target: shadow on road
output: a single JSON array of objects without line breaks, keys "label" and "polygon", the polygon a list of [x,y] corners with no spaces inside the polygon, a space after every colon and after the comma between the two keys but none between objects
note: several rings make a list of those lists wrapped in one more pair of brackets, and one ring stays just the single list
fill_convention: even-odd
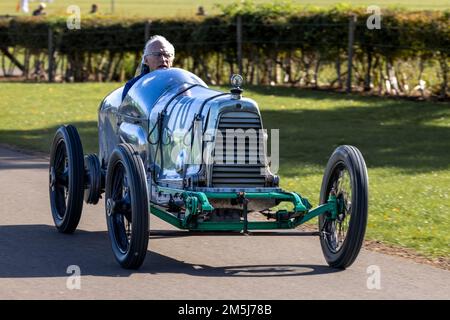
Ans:
[{"label": "shadow on road", "polygon": [[48,163],[10,163],[4,164],[6,163],[0,163],[0,170],[20,170],[39,169],[48,169],[49,166]]},{"label": "shadow on road", "polygon": [[[120,267],[113,258],[108,235],[106,231],[98,231],[94,232],[79,230],[71,235],[59,234],[52,225],[10,225],[8,226],[0,226],[0,278],[66,277],[71,274],[65,272],[70,265],[79,265],[82,275],[120,277],[127,277],[135,273],[161,274],[168,273],[177,273],[203,277],[274,277],[314,275],[338,272],[341,270],[331,268],[325,265],[286,264],[260,265],[238,265],[213,267],[206,265],[196,265],[184,262],[149,250],[145,262],[139,270],[125,270]],[[150,249],[152,236],[150,236]]]},{"label": "shadow on road", "polygon": [[11,155],[13,151],[16,154],[21,151],[17,151],[5,148],[4,146],[0,145],[0,147],[3,147],[2,153],[0,155],[0,170],[18,170],[41,169],[48,169],[49,165],[47,161],[40,156],[35,156],[30,154],[22,153],[24,155],[22,156]]}]

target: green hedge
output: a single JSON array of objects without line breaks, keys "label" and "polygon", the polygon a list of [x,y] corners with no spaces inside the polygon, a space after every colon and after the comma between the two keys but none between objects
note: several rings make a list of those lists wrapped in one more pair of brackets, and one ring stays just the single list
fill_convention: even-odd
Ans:
[{"label": "green hedge", "polygon": [[[300,48],[307,50],[317,50],[325,54],[341,49],[345,50],[347,45],[348,21],[350,14],[357,14],[357,23],[355,45],[373,50],[393,57],[450,50],[450,29],[449,25],[450,13],[435,11],[414,12],[390,11],[382,12],[382,28],[378,30],[370,30],[364,25],[368,15],[363,9],[296,12],[269,11],[260,7],[254,11],[237,10],[233,11],[227,10],[224,15],[189,19],[160,19],[152,21],[150,34],[161,34],[177,45],[177,52],[221,52],[234,44],[236,39],[235,24],[235,16],[241,13],[243,22],[243,39],[246,47],[257,47],[268,51],[277,50],[289,50]],[[133,52],[141,49],[144,41],[145,20],[139,19],[102,16],[82,19],[81,30],[67,30],[65,18],[25,17],[0,20],[0,37],[2,45],[17,46],[32,48],[47,49],[47,28],[53,29],[61,51],[65,53],[76,52],[96,52],[107,50],[118,52]]]},{"label": "green hedge", "polygon": [[[377,56],[388,62],[398,59],[434,59],[440,63],[445,80],[447,78],[450,49],[450,11],[382,11],[381,29],[370,30],[365,26],[369,14],[362,8],[338,7],[327,10],[299,10],[291,4],[280,3],[260,5],[245,2],[239,5],[222,6],[222,15],[204,17],[161,19],[152,20],[150,27],[150,34],[160,34],[166,37],[175,45],[178,59],[192,59],[194,68],[203,63],[205,75],[209,75],[206,64],[212,65],[211,57],[221,56],[217,61],[217,66],[221,63],[229,64],[231,69],[236,67],[236,15],[242,16],[243,26],[243,43],[244,57],[249,64],[261,64],[261,61],[268,58],[278,62],[295,52],[301,52],[302,57],[311,55],[323,62],[332,62],[347,52],[348,26],[350,16],[356,15],[355,52],[362,61]],[[92,18],[82,18],[81,30],[68,30],[65,17],[24,17],[0,20],[0,42],[2,46],[16,46],[36,50],[46,50],[48,46],[48,28],[53,30],[56,50],[65,55],[73,57],[107,52],[112,56],[118,54],[133,53],[137,57],[143,48],[146,20],[141,18],[122,18],[106,16],[99,16]]]}]

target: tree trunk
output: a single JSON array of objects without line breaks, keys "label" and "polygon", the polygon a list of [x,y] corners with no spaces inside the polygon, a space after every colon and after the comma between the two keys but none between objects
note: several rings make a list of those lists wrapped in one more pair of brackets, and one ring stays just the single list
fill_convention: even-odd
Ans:
[{"label": "tree trunk", "polygon": [[206,78],[206,82],[210,84],[212,83],[212,79],[210,73],[209,74],[208,61],[208,56],[206,55],[204,55],[200,57],[200,64],[202,68],[202,75],[203,73],[205,80]]},{"label": "tree trunk", "polygon": [[248,59],[243,59],[243,71],[244,69],[242,76],[244,80],[244,83],[248,83],[249,79],[250,71],[250,64]]},{"label": "tree trunk", "polygon": [[65,72],[66,64],[66,59],[67,57],[63,55],[61,55],[61,64],[60,68],[61,76],[61,82],[64,82],[65,78],[64,76]]},{"label": "tree trunk", "polygon": [[84,77],[83,76],[83,54],[80,52],[75,52],[71,60],[71,72],[73,76],[73,80],[76,82],[82,82]]},{"label": "tree trunk", "polygon": [[341,71],[341,62],[339,53],[338,53],[335,64],[336,71],[337,77],[338,89],[342,89],[343,87],[343,83]]},{"label": "tree trunk", "polygon": [[24,67],[14,56],[14,54],[11,54],[8,50],[7,48],[2,47],[0,50],[5,56],[9,58],[12,63],[19,68],[22,72],[24,71]]},{"label": "tree trunk", "polygon": [[285,62],[286,68],[285,66],[286,81],[287,83],[292,84],[292,59],[291,55],[292,55],[291,51],[289,51],[287,56],[285,60]]},{"label": "tree trunk", "polygon": [[234,74],[234,66],[233,59],[229,58],[228,61],[230,68],[230,74]]},{"label": "tree trunk", "polygon": [[272,85],[271,84],[273,80],[273,74],[272,63],[272,59],[266,59],[267,73],[267,81],[268,85]]},{"label": "tree trunk", "polygon": [[89,78],[93,73],[92,58],[92,54],[90,51],[88,54],[87,60],[88,58],[87,64],[87,66],[88,80]]},{"label": "tree trunk", "polygon": [[199,62],[198,64],[198,59],[197,57],[193,57],[193,61],[192,70],[194,71],[191,71],[195,74],[198,74],[198,68]]},{"label": "tree trunk", "polygon": [[25,49],[24,58],[24,70],[23,74],[28,81],[29,76],[30,58],[30,51],[29,49]]},{"label": "tree trunk", "polygon": [[95,80],[101,82],[103,82],[104,77],[103,70],[105,61],[104,54],[105,56],[105,52],[104,52],[100,54],[100,55],[98,63],[96,65],[96,71]]},{"label": "tree trunk", "polygon": [[220,61],[221,57],[220,53],[216,53],[216,68],[215,73],[216,85],[220,85],[221,81],[220,79],[221,77],[221,72],[220,74],[221,66]]},{"label": "tree trunk", "polygon": [[378,94],[381,95],[382,95],[383,89],[383,85],[385,81],[385,79],[383,73],[383,68],[382,64],[383,64],[381,60],[380,59],[379,68],[379,80]]},{"label": "tree trunk", "polygon": [[367,92],[371,90],[371,81],[372,63],[372,52],[370,49],[367,53],[367,68],[364,80],[364,91]]},{"label": "tree trunk", "polygon": [[314,88],[317,89],[319,88],[318,79],[319,69],[320,71],[321,59],[319,54],[319,59],[318,57],[317,62],[314,71]]},{"label": "tree trunk", "polygon": [[249,60],[248,59],[249,63],[250,70],[249,75],[248,84],[253,84],[254,80],[255,72],[254,55],[254,53],[252,53],[252,54]]},{"label": "tree trunk", "polygon": [[274,56],[271,62],[273,74],[273,78],[272,80],[275,85],[278,84],[278,79],[279,77],[277,60],[277,54],[275,51]]},{"label": "tree trunk", "polygon": [[375,55],[375,61],[372,66],[372,71],[371,76],[372,82],[374,87],[379,85],[380,80],[381,81],[379,78],[379,74],[377,71],[379,67],[380,60],[378,55]]},{"label": "tree trunk", "polygon": [[302,58],[301,58],[304,68],[304,74],[303,78],[305,86],[309,86],[309,85],[311,82],[310,77],[309,70],[311,66],[311,61],[310,57],[306,57],[302,52]]},{"label": "tree trunk", "polygon": [[110,79],[114,81],[118,81],[120,79],[120,75],[119,73],[121,66],[123,62],[124,54],[124,52],[121,52],[119,56],[113,69],[113,71]]},{"label": "tree trunk", "polygon": [[125,67],[123,61],[123,59],[121,65],[120,69],[119,80],[122,84],[124,82],[126,78],[125,71]]},{"label": "tree trunk", "polygon": [[105,81],[111,81],[112,70],[113,62],[115,57],[115,53],[109,52],[108,57],[108,62],[107,67],[105,73]]},{"label": "tree trunk", "polygon": [[386,68],[387,75],[389,84],[387,85],[388,89],[390,95],[392,92],[393,91],[395,95],[398,95],[398,85],[394,70],[393,71],[392,61],[389,60],[391,59],[387,59]]},{"label": "tree trunk", "polygon": [[259,52],[256,56],[255,60],[256,76],[256,85],[259,85],[260,83],[260,73],[259,56]]},{"label": "tree trunk", "polygon": [[6,74],[5,61],[5,55],[2,55],[2,69],[3,75],[5,78]]},{"label": "tree trunk", "polygon": [[444,52],[441,52],[441,55],[439,60],[441,68],[443,81],[442,80],[440,93],[439,97],[442,99],[446,98],[447,94],[448,84],[448,67],[447,60],[448,60]]}]

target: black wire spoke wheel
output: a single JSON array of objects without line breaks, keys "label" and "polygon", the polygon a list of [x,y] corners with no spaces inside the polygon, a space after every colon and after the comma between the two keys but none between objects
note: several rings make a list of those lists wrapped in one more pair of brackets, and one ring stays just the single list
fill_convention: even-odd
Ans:
[{"label": "black wire spoke wheel", "polygon": [[332,182],[332,189],[335,192],[337,200],[338,214],[336,219],[326,218],[322,227],[321,232],[328,247],[331,252],[336,253],[341,249],[348,232],[349,225],[349,221],[351,217],[351,200],[352,196],[350,175],[343,162],[337,164],[331,180]]},{"label": "black wire spoke wheel", "polygon": [[320,197],[320,204],[326,203],[332,193],[336,195],[337,209],[337,215],[334,220],[329,213],[319,216],[319,228],[321,245],[326,261],[330,266],[338,268],[345,268],[349,266],[353,263],[360,251],[364,238],[367,221],[368,209],[368,178],[366,165],[362,155],[358,149],[352,146],[340,146],[333,153],[328,162],[323,179]]},{"label": "black wire spoke wheel", "polygon": [[78,225],[81,215],[83,203],[84,185],[84,168],[83,151],[80,138],[75,127],[70,125],[60,127],[57,131],[54,137],[50,153],[49,174],[49,192],[52,215],[56,228],[63,233],[73,233]]},{"label": "black wire spoke wheel", "polygon": [[55,152],[55,157],[54,166],[50,168],[50,185],[51,189],[54,193],[55,197],[56,214],[58,219],[61,220],[63,219],[66,213],[69,182],[68,170],[69,170],[68,164],[68,160],[65,141],[61,140],[60,141]]},{"label": "black wire spoke wheel", "polygon": [[107,204],[107,214],[111,220],[112,232],[118,248],[123,255],[128,251],[130,242],[131,228],[132,221],[131,214],[131,201],[127,179],[125,175],[125,170],[122,163],[118,162],[115,166],[112,179],[113,183],[111,194],[111,198],[108,199]]},{"label": "black wire spoke wheel", "polygon": [[147,250],[149,233],[149,223],[148,200],[145,171],[140,156],[134,151],[132,146],[127,144],[120,144],[111,155],[107,169],[106,180],[105,200],[107,225],[114,255],[121,266],[127,269],[136,269],[141,266],[145,258]]}]

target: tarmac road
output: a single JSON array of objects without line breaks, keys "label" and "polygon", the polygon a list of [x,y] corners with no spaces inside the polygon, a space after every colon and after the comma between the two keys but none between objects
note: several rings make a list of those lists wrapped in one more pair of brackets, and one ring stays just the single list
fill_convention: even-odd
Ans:
[{"label": "tarmac road", "polygon": [[[0,147],[0,299],[290,299],[450,299],[450,272],[430,266],[416,263],[406,259],[363,250],[354,264],[345,271],[329,268],[324,260],[317,235],[295,231],[290,232],[256,233],[250,236],[226,234],[200,235],[179,231],[151,215],[151,232],[147,257],[142,267],[137,271],[124,270],[114,261],[107,232],[103,202],[96,206],[86,205],[77,231],[72,235],[59,234],[54,227],[49,206],[48,191],[48,168],[47,159]],[[78,265],[81,275],[78,282],[68,270],[71,265]],[[78,284],[80,289],[69,289]]]}]

